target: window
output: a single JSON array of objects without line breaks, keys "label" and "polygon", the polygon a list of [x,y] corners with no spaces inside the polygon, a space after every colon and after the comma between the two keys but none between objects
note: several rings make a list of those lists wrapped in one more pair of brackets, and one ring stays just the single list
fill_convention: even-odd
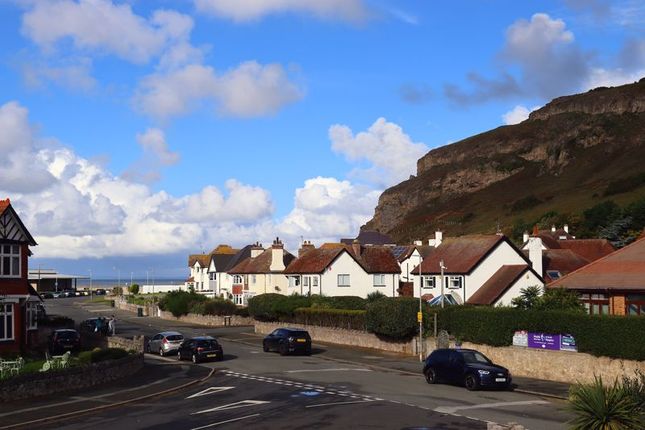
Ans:
[{"label": "window", "polygon": [[423,281],[423,288],[435,288],[435,277],[433,276],[424,276],[426,277],[422,277]]},{"label": "window", "polygon": [[309,287],[310,285],[310,278],[309,276],[305,276],[304,278],[303,276],[303,286],[305,287]]},{"label": "window", "polygon": [[315,275],[312,279],[312,286],[314,287],[318,287],[318,277],[316,276]]},{"label": "window", "polygon": [[300,280],[299,276],[291,276],[287,279],[289,279],[289,287],[292,288],[299,287],[300,285]]},{"label": "window", "polygon": [[338,287],[350,287],[350,275],[348,274],[339,274],[337,278],[338,280]]},{"label": "window", "polygon": [[251,276],[251,281],[254,285],[256,282],[256,276],[255,274]]},{"label": "window", "polygon": [[645,315],[645,294],[633,294],[629,295],[626,295],[626,313],[629,315]]},{"label": "window", "polygon": [[559,279],[561,276],[560,272],[558,271],[552,270],[554,271],[547,271],[547,275],[552,279],[555,280],[555,279]]},{"label": "window", "polygon": [[38,313],[37,304],[35,303],[28,303],[27,306],[27,328],[28,330],[32,330],[37,329],[37,323]]},{"label": "window", "polygon": [[373,283],[374,287],[384,287],[385,285],[385,275],[383,274],[374,274],[373,277]]},{"label": "window", "polygon": [[0,245],[0,276],[5,277],[20,277],[20,245]]},{"label": "window", "polygon": [[238,294],[234,295],[234,303],[237,305],[243,305],[244,303],[244,298],[242,294]]},{"label": "window", "polygon": [[0,303],[0,340],[14,340],[13,319],[13,304]]},{"label": "window", "polygon": [[609,299],[608,295],[604,294],[580,294],[580,300],[583,304],[588,314],[599,315],[597,314],[608,315],[609,313]]},{"label": "window", "polygon": [[238,275],[234,275],[233,278],[233,283],[236,284],[241,284],[243,283],[242,276]]},{"label": "window", "polygon": [[462,287],[462,277],[458,276],[450,276],[448,280],[448,283],[447,287],[453,289],[458,289]]},{"label": "window", "polygon": [[217,274],[214,272],[213,272],[209,274],[209,278],[211,281],[215,281],[217,278]]}]

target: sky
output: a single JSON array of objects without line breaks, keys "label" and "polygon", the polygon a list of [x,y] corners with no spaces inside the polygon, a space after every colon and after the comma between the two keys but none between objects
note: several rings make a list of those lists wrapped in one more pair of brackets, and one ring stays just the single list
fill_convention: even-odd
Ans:
[{"label": "sky", "polygon": [[266,245],[279,236],[294,254],[303,238],[317,244],[356,236],[361,225],[371,218],[382,191],[416,174],[416,160],[432,149],[499,126],[520,122],[553,97],[636,81],[645,75],[645,4],[639,0],[566,0],[531,2],[480,0],[10,0],[0,0],[0,198],[8,197],[37,242],[29,267],[53,268],[66,273],[116,278],[121,272],[139,277],[152,270],[158,278],[187,276],[187,254],[209,251],[222,242],[238,247],[258,241]]}]

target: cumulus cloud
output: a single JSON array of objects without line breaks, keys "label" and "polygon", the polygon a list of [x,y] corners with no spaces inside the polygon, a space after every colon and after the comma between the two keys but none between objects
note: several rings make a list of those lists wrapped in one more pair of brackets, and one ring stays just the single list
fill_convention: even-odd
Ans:
[{"label": "cumulus cloud", "polygon": [[368,14],[363,0],[246,0],[242,1],[236,0],[195,0],[195,5],[198,11],[215,16],[231,19],[238,22],[258,20],[267,15],[282,13],[302,13],[321,18],[351,21],[360,21],[365,19]]},{"label": "cumulus cloud", "polygon": [[233,69],[219,75],[212,67],[198,64],[193,64],[165,73],[156,73],[148,76],[143,79],[133,100],[134,105],[139,111],[159,119],[164,119],[185,114],[205,103],[214,105],[219,113],[223,115],[239,117],[252,117],[276,113],[281,108],[302,98],[303,90],[290,80],[284,68],[278,64],[262,65],[254,61],[248,61]]},{"label": "cumulus cloud", "polygon": [[180,157],[179,153],[170,151],[163,130],[156,128],[150,128],[145,132],[137,135],[137,141],[143,151],[143,156],[138,160],[123,173],[123,177],[129,180],[150,183],[159,180],[161,176],[160,172],[162,168],[176,164],[180,161]]},{"label": "cumulus cloud", "polygon": [[22,78],[27,86],[34,89],[45,87],[50,82],[71,90],[78,90],[86,92],[93,90],[97,87],[97,80],[91,76],[92,66],[92,61],[88,58],[68,58],[55,61],[46,62],[38,59],[25,62],[21,67]]},{"label": "cumulus cloud", "polygon": [[413,142],[400,126],[383,118],[378,118],[367,130],[354,135],[351,129],[344,125],[332,125],[329,130],[329,137],[332,142],[332,149],[336,152],[342,154],[350,161],[366,161],[371,165],[366,168],[358,168],[353,171],[353,175],[381,187],[393,185],[407,178],[416,172],[416,161],[427,152],[428,148],[425,144]]},{"label": "cumulus cloud", "polygon": [[527,119],[528,119],[530,113],[535,110],[539,108],[539,106],[536,106],[530,109],[526,107],[521,105],[517,105],[510,111],[502,115],[502,118],[505,125],[512,125],[517,124]]}]

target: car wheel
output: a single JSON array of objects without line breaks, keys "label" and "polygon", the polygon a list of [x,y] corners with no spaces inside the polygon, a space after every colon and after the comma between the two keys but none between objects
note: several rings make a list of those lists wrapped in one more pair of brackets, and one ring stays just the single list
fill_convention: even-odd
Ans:
[{"label": "car wheel", "polygon": [[465,377],[465,387],[470,391],[474,391],[479,389],[479,382],[475,375],[470,374]]},{"label": "car wheel", "polygon": [[182,361],[182,357],[180,352],[178,350],[177,353],[177,359],[178,361]]},{"label": "car wheel", "polygon": [[304,353],[306,356],[310,356],[312,353],[312,352],[311,348],[307,349],[306,349]]},{"label": "car wheel", "polygon": [[269,352],[269,348],[267,344],[265,343],[263,343],[263,351],[266,352],[264,353]]},{"label": "car wheel", "polygon": [[192,362],[196,364],[200,361],[199,360],[196,354],[192,354]]},{"label": "car wheel", "polygon": [[437,378],[436,371],[432,368],[428,368],[425,373],[425,378],[428,384],[436,384],[437,382]]},{"label": "car wheel", "polygon": [[282,344],[281,346],[280,344],[279,351],[280,355],[284,356],[288,354],[288,348],[286,344]]},{"label": "car wheel", "polygon": [[159,350],[159,354],[162,358],[165,354],[163,348],[160,348]]}]

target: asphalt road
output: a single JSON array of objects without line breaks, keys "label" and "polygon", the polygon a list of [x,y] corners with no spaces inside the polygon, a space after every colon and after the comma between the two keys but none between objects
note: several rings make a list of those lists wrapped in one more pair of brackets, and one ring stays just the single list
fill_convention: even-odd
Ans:
[{"label": "asphalt road", "polygon": [[422,375],[381,367],[380,356],[372,355],[368,350],[345,348],[338,354],[335,346],[314,344],[314,353],[311,357],[294,356],[282,357],[275,353],[262,353],[261,338],[252,333],[252,328],[210,328],[145,317],[139,318],[130,313],[90,304],[85,298],[47,300],[48,312],[68,315],[78,321],[92,315],[117,315],[117,334],[128,336],[136,334],[153,335],[161,330],[175,329],[187,336],[208,334],[220,338],[226,358],[222,362],[202,364],[217,371],[208,381],[185,391],[58,423],[48,428],[82,429],[147,428],[200,429],[217,427],[230,428],[384,428],[484,429],[489,422],[505,424],[515,422],[533,430],[554,430],[566,428],[565,421],[571,417],[563,411],[564,403],[557,400],[508,391],[487,391],[469,392],[462,387],[426,384]]}]

